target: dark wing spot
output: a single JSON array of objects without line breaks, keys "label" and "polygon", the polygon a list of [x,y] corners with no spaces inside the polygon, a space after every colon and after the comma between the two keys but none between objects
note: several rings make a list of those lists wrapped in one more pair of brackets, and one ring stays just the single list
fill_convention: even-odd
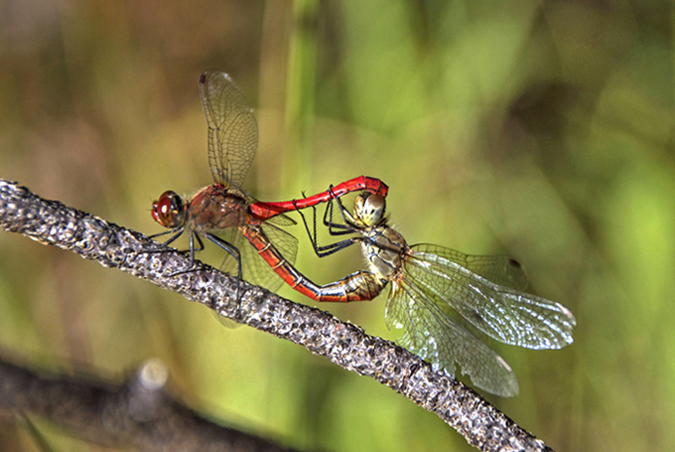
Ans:
[{"label": "dark wing spot", "polygon": [[[486,322],[483,317],[479,312],[475,310],[471,312],[472,323],[478,327],[479,328],[483,327],[484,329],[486,325]],[[471,319],[467,319],[470,320],[471,322]]]},{"label": "dark wing spot", "polygon": [[508,264],[515,268],[519,269],[522,268],[521,264],[515,260],[513,259],[509,259]]}]

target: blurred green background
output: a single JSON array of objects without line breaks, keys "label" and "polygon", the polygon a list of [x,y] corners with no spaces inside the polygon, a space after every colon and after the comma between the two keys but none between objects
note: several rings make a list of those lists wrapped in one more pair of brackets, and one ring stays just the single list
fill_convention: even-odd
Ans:
[{"label": "blurred green background", "polygon": [[[0,5],[0,176],[26,185],[37,193],[150,235],[162,230],[150,217],[151,202],[167,188],[187,194],[211,182],[206,153],[206,128],[197,92],[197,77],[207,67],[230,72],[254,107],[260,128],[260,149],[244,187],[261,200],[287,200],[363,174],[380,178],[390,184],[389,207],[392,221],[411,243],[432,242],[473,254],[510,254],[526,266],[535,293],[569,306],[579,320],[573,345],[561,351],[532,351],[492,344],[517,372],[522,393],[512,400],[486,396],[516,422],[559,451],[675,450],[675,307],[672,282],[675,269],[675,157],[673,153],[673,7],[671,2],[605,1],[366,0],[362,1],[174,1],[3,0]],[[173,390],[188,403],[236,426],[262,433],[294,447],[338,451],[474,450],[444,422],[374,381],[343,370],[297,346],[246,327],[224,329],[205,308],[131,277],[16,235],[0,233],[0,348],[3,354],[69,372],[92,366],[117,379],[146,358],[157,356],[169,364]],[[298,226],[293,233],[302,240],[297,266],[318,283],[330,282],[364,266],[357,248],[318,262]],[[365,328],[368,333],[394,339],[383,323],[384,295],[373,302],[320,306]],[[36,450],[26,433],[6,422],[0,429],[0,450]],[[57,450],[103,450],[67,437],[48,423],[38,424]],[[199,257],[217,266],[222,255],[211,248]],[[285,287],[280,294],[301,303],[316,304]]]}]

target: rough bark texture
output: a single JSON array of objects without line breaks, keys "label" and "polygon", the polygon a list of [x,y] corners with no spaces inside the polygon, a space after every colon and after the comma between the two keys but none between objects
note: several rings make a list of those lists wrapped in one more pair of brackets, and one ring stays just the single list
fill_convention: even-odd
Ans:
[{"label": "rough bark texture", "polygon": [[188,256],[178,252],[147,253],[157,249],[159,245],[140,233],[128,230],[57,202],[43,200],[17,184],[0,180],[0,224],[5,230],[22,234],[37,241],[72,251],[87,259],[95,260],[107,267],[114,267],[184,296],[189,300],[204,304],[224,316],[303,346],[313,353],[324,356],[343,368],[371,377],[395,390],[423,408],[435,413],[456,430],[472,445],[484,451],[520,451],[551,450],[470,389],[443,371],[434,371],[430,365],[411,353],[388,341],[365,334],[361,328],[346,322],[342,322],[323,311],[283,299],[261,288],[240,282],[241,298],[236,300],[237,280],[199,262],[194,271],[171,277],[164,277],[188,266]]}]

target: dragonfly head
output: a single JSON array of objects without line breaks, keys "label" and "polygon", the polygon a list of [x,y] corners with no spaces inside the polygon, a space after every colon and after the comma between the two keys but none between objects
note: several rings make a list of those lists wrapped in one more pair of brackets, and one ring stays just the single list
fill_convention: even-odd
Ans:
[{"label": "dragonfly head", "polygon": [[186,215],[186,208],[182,198],[176,193],[172,191],[166,191],[161,195],[157,201],[153,202],[153,206],[152,215],[153,219],[165,227],[172,229],[181,226],[185,223]]},{"label": "dragonfly head", "polygon": [[357,224],[367,226],[375,226],[383,220],[386,208],[385,200],[383,196],[374,194],[368,192],[364,192],[357,196],[354,206],[353,216]]}]

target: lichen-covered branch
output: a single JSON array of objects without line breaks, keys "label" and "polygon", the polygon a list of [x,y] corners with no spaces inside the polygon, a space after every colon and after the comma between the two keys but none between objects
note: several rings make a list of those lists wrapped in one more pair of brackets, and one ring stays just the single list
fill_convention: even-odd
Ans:
[{"label": "lichen-covered branch", "polygon": [[469,443],[484,451],[528,451],[549,450],[542,441],[536,439],[473,391],[443,371],[436,371],[418,357],[388,341],[365,334],[361,328],[339,320],[320,310],[283,299],[272,293],[244,282],[240,282],[240,299],[236,298],[238,281],[200,262],[193,271],[171,277],[164,276],[188,267],[188,256],[178,251],[156,253],[158,244],[139,233],[123,228],[57,202],[42,199],[16,184],[0,180],[0,224],[5,230],[20,233],[37,241],[73,251],[85,258],[95,260],[107,267],[113,267],[147,280],[161,287],[180,293],[189,300],[204,304],[223,316],[301,345],[313,353],[324,356],[343,368],[371,377],[395,390],[420,406],[435,413],[464,436]]}]

